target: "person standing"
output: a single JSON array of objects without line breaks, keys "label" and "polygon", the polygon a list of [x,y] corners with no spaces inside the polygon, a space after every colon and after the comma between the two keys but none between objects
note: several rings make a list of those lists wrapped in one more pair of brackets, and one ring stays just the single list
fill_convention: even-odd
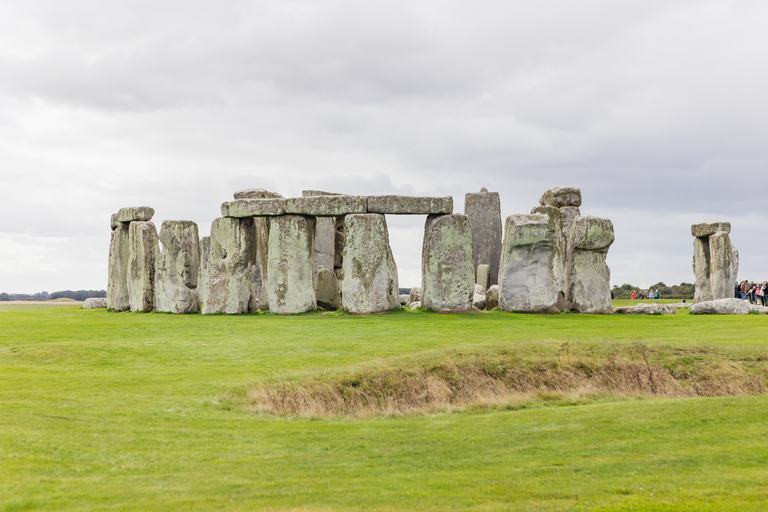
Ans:
[{"label": "person standing", "polygon": [[632,300],[636,300],[637,294],[636,290],[633,290],[631,296],[631,298]]}]

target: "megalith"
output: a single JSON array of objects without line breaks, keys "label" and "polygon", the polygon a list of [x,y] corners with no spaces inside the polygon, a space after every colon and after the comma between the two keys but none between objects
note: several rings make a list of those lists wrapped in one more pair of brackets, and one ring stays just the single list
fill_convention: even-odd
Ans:
[{"label": "megalith", "polygon": [[209,256],[210,254],[210,236],[200,238],[199,247],[200,245],[200,260],[198,278],[198,292],[202,306],[203,299],[206,295],[206,288],[208,280],[207,273]]},{"label": "megalith", "polygon": [[270,312],[282,314],[299,313],[316,309],[317,305],[314,284],[314,240],[315,218],[301,215],[286,215],[272,218],[269,233],[268,266],[269,270],[268,291]]},{"label": "megalith", "polygon": [[343,254],[342,309],[352,313],[371,313],[399,308],[399,291],[397,269],[390,247],[386,221],[383,214],[368,213],[346,215],[344,228],[345,240]]},{"label": "megalith", "polygon": [[317,306],[329,311],[338,310],[341,306],[341,293],[338,280],[336,274],[332,270],[324,268],[320,268],[317,274],[315,288],[316,294]]},{"label": "megalith", "polygon": [[154,224],[150,221],[134,221],[129,223],[129,254],[127,286],[131,311],[153,311],[155,307],[155,272],[159,249],[157,232]]},{"label": "megalith", "polygon": [[[336,260],[336,243],[337,217],[319,217],[316,219],[314,249],[314,273],[317,277],[320,268],[325,268],[330,270],[334,269]],[[338,196],[339,194],[314,190],[303,190],[302,197],[325,196]]]},{"label": "megalith", "polygon": [[469,218],[472,234],[475,273],[477,274],[479,266],[484,264],[490,266],[490,283],[483,285],[487,287],[498,283],[499,266],[501,256],[502,234],[500,200],[498,192],[489,192],[483,187],[479,193],[466,193],[465,198],[464,214]]},{"label": "megalith", "polygon": [[431,215],[426,219],[422,255],[422,307],[440,311],[462,311],[471,310],[475,284],[475,276],[471,225],[468,217],[459,213],[449,215]]},{"label": "megalith", "polygon": [[571,310],[583,313],[597,313],[604,314],[613,312],[610,288],[610,270],[606,263],[607,252],[614,239],[614,230],[611,220],[589,216],[578,216],[573,219],[570,232],[568,236],[568,253],[569,291],[567,298]]},{"label": "megalith", "polygon": [[160,312],[181,313],[200,313],[200,298],[198,289],[200,264],[200,253],[198,227],[196,223],[189,221],[180,221],[166,220],[162,222],[159,237],[162,247],[156,266],[156,310]]},{"label": "megalith", "polygon": [[128,290],[128,268],[130,243],[129,238],[129,223],[120,222],[116,220],[116,215],[113,215],[112,222],[113,230],[112,228],[109,252],[109,267],[107,297],[107,308],[114,311],[125,311],[130,309],[130,300]]},{"label": "megalith", "polygon": [[695,279],[694,303],[698,303],[728,298],[732,298],[734,284],[737,280],[739,259],[738,252],[730,241],[730,222],[717,222],[692,225],[691,232],[694,237],[694,245],[693,268]]}]

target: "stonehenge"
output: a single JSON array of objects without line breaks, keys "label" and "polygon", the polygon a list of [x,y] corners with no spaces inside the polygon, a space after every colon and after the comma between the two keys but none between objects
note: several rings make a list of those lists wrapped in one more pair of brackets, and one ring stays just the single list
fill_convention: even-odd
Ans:
[{"label": "stonehenge", "polygon": [[730,241],[731,225],[727,222],[693,224],[690,231],[694,237],[693,271],[695,276],[694,304],[733,297],[734,284],[737,280],[739,260],[738,252]]},{"label": "stonehenge", "polygon": [[[447,312],[458,312],[498,308],[510,312],[550,312],[569,310],[584,313],[612,313],[606,254],[615,237],[610,220],[580,215],[581,191],[574,187],[558,187],[546,191],[530,214],[508,215],[502,230],[499,194],[486,189],[466,194],[464,213],[453,213],[453,198],[388,195],[352,195],[305,189],[300,197],[287,197],[259,188],[236,191],[232,200],[221,203],[221,217],[212,220],[210,235],[200,238],[196,222],[163,220],[159,235],[151,221],[155,210],[146,206],[123,208],[110,217],[109,279],[106,304],[111,311],[153,311],[173,313],[244,314],[267,310],[276,314],[293,314],[316,310],[342,310],[355,314],[370,314],[405,307]],[[410,288],[410,294],[401,295],[397,267],[390,245],[386,215],[425,215],[420,287]],[[733,259],[725,223],[694,227],[701,253],[706,239],[709,290],[717,288],[730,277],[717,270]],[[695,268],[704,267],[694,259]]]}]

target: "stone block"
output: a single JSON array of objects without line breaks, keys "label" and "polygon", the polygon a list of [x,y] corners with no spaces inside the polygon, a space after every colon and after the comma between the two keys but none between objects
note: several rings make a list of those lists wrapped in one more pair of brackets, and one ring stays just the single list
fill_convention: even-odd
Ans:
[{"label": "stone block", "polygon": [[281,199],[284,197],[280,194],[275,192],[271,192],[261,188],[250,188],[252,189],[247,189],[236,191],[233,195],[236,200],[239,199]]},{"label": "stone block", "polygon": [[341,293],[336,275],[332,270],[325,268],[320,268],[316,277],[316,284],[315,289],[317,302],[317,306],[325,310],[332,311],[339,309],[341,306]]},{"label": "stone block", "polygon": [[270,223],[268,259],[269,263],[269,312],[280,314],[300,313],[317,309],[314,274],[314,241],[315,219],[307,216],[293,215],[285,215],[271,219]]},{"label": "stone block", "polygon": [[581,206],[582,202],[581,192],[579,188],[575,187],[555,187],[546,191],[539,200],[541,206],[567,207],[570,206],[577,207]]},{"label": "stone block", "polygon": [[568,283],[569,287],[567,297],[571,310],[583,313],[606,314],[614,312],[610,293],[610,270],[606,263],[607,251],[615,239],[611,220],[589,216],[579,216],[574,219],[569,240]]},{"label": "stone block", "polygon": [[127,286],[131,311],[149,312],[155,310],[155,272],[159,249],[157,232],[154,223],[147,221],[134,221],[129,224],[129,253]]},{"label": "stone block", "polygon": [[238,199],[234,201],[222,203],[221,212],[223,217],[242,218],[265,216],[277,216],[285,214],[285,199],[274,198],[268,199]]},{"label": "stone block", "polygon": [[499,285],[491,285],[486,292],[486,309],[491,310],[499,307]]},{"label": "stone block", "polygon": [[302,193],[302,197],[323,196],[334,196],[343,195],[343,194],[324,191],[316,190],[303,190]]},{"label": "stone block", "polygon": [[490,275],[491,277],[490,269],[490,265],[482,264],[477,266],[476,275],[477,273],[476,283],[480,285],[486,290],[490,285]]},{"label": "stone block", "polygon": [[296,198],[290,198],[285,200],[285,214],[308,215],[318,217],[333,217],[356,213],[365,213],[367,210],[367,205],[366,198],[362,196],[340,195],[329,195],[325,196],[311,196]]},{"label": "stone block", "polygon": [[117,228],[119,224],[118,218],[118,214],[114,212],[111,216],[110,221],[110,225],[112,230],[118,229]]},{"label": "stone block", "polygon": [[424,214],[428,215],[451,214],[453,210],[453,200],[451,196],[441,197],[423,197],[391,195],[381,195],[379,196],[367,196],[367,202],[368,212],[372,213],[389,214]]},{"label": "stone block", "polygon": [[198,293],[202,304],[203,299],[206,295],[206,288],[208,281],[207,273],[209,256],[210,254],[210,236],[200,238],[199,244],[200,248],[200,259],[198,279]]},{"label": "stone block", "polygon": [[156,310],[160,312],[181,313],[199,313],[201,304],[198,288],[200,268],[200,253],[198,228],[197,224],[191,221],[180,221],[166,220],[162,222],[159,237],[162,247],[156,266]]},{"label": "stone block", "polygon": [[730,233],[731,229],[730,222],[715,222],[713,223],[702,223],[691,225],[691,231],[693,237],[708,237],[718,232]]},{"label": "stone block", "polygon": [[421,301],[421,287],[412,287],[410,290],[409,298],[408,303],[419,302]]},{"label": "stone block", "polygon": [[735,298],[724,298],[698,303],[691,306],[690,310],[690,314],[694,315],[709,314],[734,314],[743,315],[748,314],[753,308],[747,301]]},{"label": "stone block", "polygon": [[117,222],[149,221],[151,220],[155,212],[153,208],[145,206],[139,207],[129,207],[120,209],[117,214]]},{"label": "stone block", "polygon": [[97,298],[87,298],[84,302],[83,309],[90,309],[107,308],[107,299],[102,297]]},{"label": "stone block", "polygon": [[474,277],[474,259],[472,249],[472,232],[468,217],[460,214],[431,216],[426,219],[422,255],[422,303],[423,307],[439,311],[465,311],[471,308],[475,281]]},{"label": "stone block", "polygon": [[130,300],[128,292],[128,267],[130,247],[129,232],[129,224],[125,223],[118,223],[117,227],[111,232],[111,237],[109,253],[109,267],[107,297],[107,308],[114,311],[125,311],[130,309]]},{"label": "stone block", "polygon": [[719,231],[709,236],[710,260],[710,278],[712,294],[713,299],[717,299],[732,298],[734,293],[734,285],[737,279],[738,267],[738,253],[732,245],[730,241],[729,233],[724,231]]},{"label": "stone block", "polygon": [[501,252],[502,236],[500,201],[499,194],[495,192],[482,191],[478,193],[469,193],[465,195],[464,213],[469,219],[472,230],[474,262],[476,274],[479,272],[479,266],[484,264],[490,266],[489,273],[490,283],[484,286],[497,284]]}]

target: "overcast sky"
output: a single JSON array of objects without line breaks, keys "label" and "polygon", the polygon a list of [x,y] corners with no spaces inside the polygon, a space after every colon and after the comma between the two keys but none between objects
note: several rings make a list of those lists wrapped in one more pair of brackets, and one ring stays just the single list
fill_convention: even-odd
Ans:
[{"label": "overcast sky", "polygon": [[[295,1],[28,0],[0,3],[0,290],[12,293],[106,288],[110,214],[127,205],[154,206],[157,227],[165,219],[194,219],[205,236],[222,203],[237,189],[259,187],[295,197],[308,188],[366,195],[392,193],[454,196],[454,212],[463,212],[464,194],[485,187],[501,194],[503,216],[530,211],[546,188],[573,184],[583,191],[582,213],[608,217],[615,223],[616,240],[608,255],[613,284],[693,281],[691,223],[728,219],[733,225],[732,240],[741,253],[740,278],[768,280],[768,29],[768,1],[749,1],[612,1]],[[387,218],[402,286],[419,285],[423,216]]]}]

